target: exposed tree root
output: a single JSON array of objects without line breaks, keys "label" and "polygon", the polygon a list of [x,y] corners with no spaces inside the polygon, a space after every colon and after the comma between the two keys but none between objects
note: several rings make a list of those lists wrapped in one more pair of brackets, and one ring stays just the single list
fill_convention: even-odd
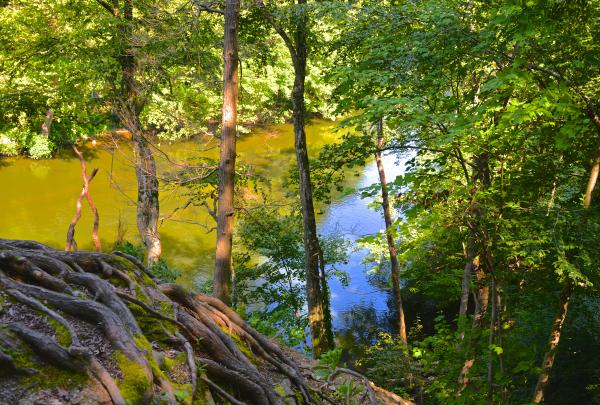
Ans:
[{"label": "exposed tree root", "polygon": [[[113,254],[83,251],[67,252],[55,250],[37,242],[0,239],[0,399],[7,393],[14,398],[35,398],[36,403],[52,403],[54,399],[48,387],[60,387],[61,392],[69,391],[77,403],[91,392],[105,403],[124,404],[201,404],[206,402],[219,404],[276,405],[336,403],[336,394],[332,385],[314,380],[310,371],[309,360],[282,348],[249,326],[239,315],[218,299],[201,294],[192,294],[176,284],[158,284],[155,277],[136,259],[123,253]],[[372,404],[373,390],[366,388],[367,396],[356,399],[362,404]],[[350,376],[368,387],[365,377]],[[15,394],[15,383],[20,391]],[[309,385],[306,375],[312,377]]]},{"label": "exposed tree root", "polygon": [[[35,242],[0,239],[0,292],[6,301],[0,313],[0,364],[4,370],[12,370],[10,378],[27,378],[43,367],[52,367],[62,372],[79,374],[98,381],[115,404],[136,403],[195,403],[204,399],[208,390],[224,401],[235,404],[260,404],[271,405],[289,403],[289,399],[276,392],[277,378],[290,380],[298,393],[293,402],[312,403],[310,391],[298,366],[282,352],[279,347],[251,328],[232,310],[215,298],[190,293],[174,284],[158,285],[149,271],[136,259],[121,253],[113,255],[96,252],[61,252]],[[103,357],[94,354],[95,347],[77,335],[83,322],[99,328],[111,351]],[[46,325],[42,328],[11,320],[10,311],[4,311],[13,302],[18,303]],[[167,352],[169,360],[159,365],[155,358],[164,358]],[[0,375],[0,394],[4,379]]]}]

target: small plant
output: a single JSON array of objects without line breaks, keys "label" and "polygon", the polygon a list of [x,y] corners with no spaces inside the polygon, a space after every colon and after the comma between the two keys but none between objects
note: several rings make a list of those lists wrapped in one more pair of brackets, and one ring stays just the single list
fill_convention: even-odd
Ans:
[{"label": "small plant", "polygon": [[412,353],[399,337],[394,336],[384,332],[379,335],[377,342],[372,346],[366,349],[365,355],[356,364],[366,368],[366,375],[375,383],[402,396],[407,397],[419,393],[426,382],[424,375],[425,375],[420,359],[423,354],[423,350],[419,348],[413,348]]},{"label": "small plant", "polygon": [[[234,265],[236,269],[236,293],[233,300],[236,307],[254,307],[248,320],[256,329],[265,334],[278,337],[285,344],[296,347],[304,344],[308,321],[306,310],[304,256],[301,214],[297,211],[285,212],[278,209],[260,208],[241,218],[238,236],[246,251],[238,252],[234,257]],[[348,241],[339,235],[319,236],[326,266],[325,277],[337,277],[345,286],[349,279],[347,274],[336,268],[336,264],[347,262]]]},{"label": "small plant", "polygon": [[145,251],[142,245],[135,245],[128,241],[124,240],[120,240],[115,243],[113,250],[123,252],[135,257],[142,262],[144,261],[144,253]]},{"label": "small plant", "polygon": [[213,291],[213,282],[212,278],[207,278],[207,279],[200,281],[196,282],[195,285],[195,290],[200,293],[208,295],[211,295]]},{"label": "small plant", "polygon": [[339,365],[341,360],[342,350],[341,348],[337,348],[323,353],[319,359],[319,364],[313,368],[316,376],[320,378],[325,379],[329,378],[334,372]]},{"label": "small plant", "polygon": [[180,272],[173,268],[169,267],[165,260],[160,259],[157,263],[151,264],[149,267],[149,271],[155,275],[161,282],[166,283],[174,283],[181,274]]},{"label": "small plant", "polygon": [[357,400],[351,402],[350,399],[360,394],[364,391],[364,387],[356,384],[352,379],[346,382],[339,385],[336,390],[338,394],[343,398],[346,404],[358,404],[361,403]]}]

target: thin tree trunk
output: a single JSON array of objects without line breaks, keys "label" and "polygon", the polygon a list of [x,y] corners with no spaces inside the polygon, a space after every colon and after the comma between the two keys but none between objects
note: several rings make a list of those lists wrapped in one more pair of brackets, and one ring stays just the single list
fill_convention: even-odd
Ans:
[{"label": "thin tree trunk", "polygon": [[[135,167],[138,187],[137,210],[137,225],[142,241],[146,247],[149,264],[158,263],[162,252],[162,248],[158,228],[159,211],[158,188],[158,182],[156,174],[156,164],[148,142],[142,132],[139,116],[144,104],[139,85],[135,77],[137,69],[137,64],[134,51],[130,46],[126,46],[120,59],[122,74],[122,105],[120,111],[120,118],[127,130],[131,133],[133,142]],[[129,45],[132,36],[131,24],[133,24],[133,0],[124,0],[122,28],[123,40]]]},{"label": "thin tree trunk", "polygon": [[[73,145],[73,149],[79,158],[82,170],[83,188],[82,194],[86,197],[89,206],[94,218],[92,234],[92,239],[97,252],[102,252],[101,245],[98,233],[99,229],[99,216],[98,211],[89,192],[89,184],[99,169],[94,169],[88,180],[86,164],[82,153]],[[79,200],[77,206],[80,216],[80,208],[81,204]],[[67,251],[70,250],[67,242]],[[74,226],[73,228],[73,235],[74,233]],[[75,224],[78,221],[74,221]]]},{"label": "thin tree trunk", "polygon": [[532,402],[537,404],[542,402],[544,399],[544,391],[549,382],[552,368],[561,336],[563,326],[565,321],[573,290],[573,286],[571,282],[566,282],[560,297],[560,307],[555,317],[554,318],[553,325],[548,343],[548,350],[545,355],[543,360],[541,369],[535,389]]},{"label": "thin tree trunk", "polygon": [[[583,201],[584,208],[588,208],[591,204],[592,200],[592,195],[595,188],[598,177],[600,173],[600,146],[598,146],[596,152],[596,156],[593,161],[584,197],[584,203]],[[598,134],[600,134],[600,118],[596,112],[593,105],[591,101],[585,97],[583,97],[586,103],[586,112],[588,116],[596,127]]]},{"label": "thin tree trunk", "polygon": [[477,267],[475,273],[477,281],[478,286],[477,290],[477,294],[478,306],[474,316],[473,323],[473,327],[481,327],[486,316],[489,302],[489,292],[488,277],[484,269],[482,267],[480,262]]},{"label": "thin tree trunk", "polygon": [[[288,49],[293,63],[295,75],[292,97],[295,146],[299,175],[299,185],[303,219],[305,258],[306,290],[309,316],[308,318],[311,331],[314,354],[317,358],[323,353],[332,348],[334,344],[329,307],[329,299],[325,288],[327,281],[320,273],[320,269],[325,267],[319,258],[321,250],[316,230],[316,223],[310,178],[310,172],[305,133],[305,112],[304,89],[306,73],[307,54],[306,39],[306,16],[300,12],[296,19],[296,26],[294,40],[290,37],[267,8],[262,0],[258,0],[258,4],[268,22],[282,38]],[[306,4],[306,0],[298,0],[297,4],[301,6]]]},{"label": "thin tree trunk", "polygon": [[52,124],[54,113],[52,109],[48,109],[43,123],[41,127],[41,132],[44,137],[48,138],[50,133],[50,129]]},{"label": "thin tree trunk", "polygon": [[475,255],[475,247],[474,238],[471,234],[467,243],[466,254],[466,261],[462,279],[461,296],[459,311],[459,320],[465,319],[467,314],[469,297],[470,287],[470,281],[472,272],[474,267]]},{"label": "thin tree trunk", "polygon": [[488,368],[487,378],[488,382],[488,393],[487,397],[488,401],[488,405],[493,405],[494,393],[494,385],[493,381],[494,377],[494,351],[491,350],[493,343],[494,345],[496,330],[497,304],[497,290],[495,277],[492,274],[491,281],[491,311],[489,328],[488,347],[489,351]]},{"label": "thin tree trunk", "polygon": [[226,4],[224,28],[224,79],[222,117],[222,132],[220,150],[220,161],[218,175],[219,189],[218,196],[216,257],[213,284],[213,292],[216,297],[229,305],[230,299],[232,268],[232,241],[234,225],[234,198],[236,147],[237,103],[238,91],[238,28],[240,4],[239,0],[228,0]]},{"label": "thin tree trunk", "polygon": [[[309,163],[305,130],[305,102],[304,98],[307,56],[306,39],[306,24],[305,17],[299,17],[296,29],[296,51],[295,76],[292,97],[295,146],[299,176],[299,185],[302,210],[304,236],[305,258],[306,287],[309,316],[309,324],[311,331],[314,355],[318,357],[333,347],[333,338],[329,313],[328,298],[324,296],[320,283],[327,280],[321,280],[319,257],[320,247],[316,227],[316,220],[313,202]],[[307,0],[299,0],[297,4],[304,4]]]},{"label": "thin tree trunk", "polygon": [[[79,250],[74,237],[75,233],[75,227],[81,217],[82,203],[83,199],[88,192],[89,184],[94,178],[97,173],[98,169],[94,169],[91,174],[87,177],[86,170],[82,165],[83,185],[82,190],[76,202],[76,212],[68,227],[65,251]],[[96,218],[98,214],[96,209],[95,213],[94,223],[97,224],[98,222]],[[97,251],[100,251],[98,244]]]},{"label": "thin tree trunk", "polygon": [[[484,190],[490,186],[489,160],[487,153],[473,156],[472,170],[470,211],[471,217],[469,227],[470,229],[466,262],[462,281],[461,304],[459,310],[459,320],[466,317],[470,279],[474,272],[477,282],[477,289],[473,292],[474,300],[474,315],[472,328],[481,328],[488,309],[489,297],[489,274],[491,264],[481,260],[486,249],[485,242],[480,241],[481,235],[485,235],[481,225],[482,213],[477,203],[475,195],[479,186]],[[459,393],[465,389],[469,382],[468,374],[475,361],[475,357],[470,354],[465,361],[458,379]],[[476,342],[472,341],[469,345],[473,346]],[[464,331],[460,336],[464,338]]]},{"label": "thin tree trunk", "polygon": [[583,204],[584,208],[589,208],[591,204],[592,198],[592,194],[595,188],[600,171],[600,149],[599,154],[593,161],[584,197]]},{"label": "thin tree trunk", "polygon": [[[548,384],[557,349],[562,332],[562,328],[567,315],[568,308],[572,295],[574,287],[570,280],[566,280],[561,294],[560,303],[560,307],[554,319],[553,326],[551,331],[548,345],[548,349],[544,357],[541,370],[534,393],[533,399],[532,403],[541,403],[544,398],[544,389]],[[596,147],[596,155],[593,161],[584,196],[583,205],[585,209],[589,209],[592,203],[592,197],[600,171],[600,147]],[[586,103],[586,113],[596,127],[598,134],[600,134],[600,118],[596,112],[590,100],[583,96],[582,97]]]},{"label": "thin tree trunk", "polygon": [[393,225],[391,209],[388,196],[386,176],[382,159],[382,155],[381,151],[384,147],[383,130],[383,120],[380,119],[377,125],[377,150],[375,153],[375,160],[378,168],[382,197],[382,202],[386,232],[387,243],[390,257],[392,286],[395,306],[398,316],[398,329],[401,340],[406,344],[407,340],[406,328],[403,308],[401,296],[400,273],[400,267],[397,255],[397,251],[393,235]]}]

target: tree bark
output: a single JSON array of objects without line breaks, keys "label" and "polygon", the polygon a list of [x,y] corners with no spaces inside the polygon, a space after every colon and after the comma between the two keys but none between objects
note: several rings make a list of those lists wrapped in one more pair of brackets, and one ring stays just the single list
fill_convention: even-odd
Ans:
[{"label": "tree bark", "polygon": [[48,109],[43,123],[41,127],[41,132],[42,136],[48,138],[50,133],[50,129],[52,124],[54,113],[52,109]]},{"label": "tree bark", "polygon": [[[486,244],[486,233],[482,223],[482,213],[476,200],[476,193],[479,187],[485,189],[489,187],[491,181],[489,169],[489,157],[486,152],[473,157],[471,183],[469,212],[470,216],[468,221],[469,231],[469,236],[466,261],[462,279],[461,303],[459,309],[459,321],[466,318],[470,280],[474,272],[477,282],[477,288],[474,292],[474,315],[472,328],[481,328],[487,312],[489,301],[489,282],[491,270],[491,261]],[[468,374],[475,361],[475,357],[469,354],[458,377],[459,393],[465,389],[469,382]],[[464,330],[460,335],[461,340],[464,336]],[[469,345],[474,346],[475,341],[471,341]],[[459,326],[466,327],[466,323],[461,325]]]},{"label": "tree bark", "polygon": [[224,27],[224,67],[222,121],[222,132],[220,148],[220,159],[218,175],[218,184],[217,233],[215,267],[213,281],[213,294],[227,304],[230,304],[232,267],[232,241],[234,226],[234,203],[237,113],[238,81],[238,31],[240,0],[228,0],[226,4]]},{"label": "tree bark", "polygon": [[466,260],[465,267],[463,273],[461,291],[461,297],[459,311],[459,320],[465,319],[467,314],[469,297],[471,276],[473,269],[475,266],[475,249],[474,236],[470,235],[467,243],[466,254]]},{"label": "tree bark", "polygon": [[159,211],[158,188],[158,182],[156,174],[156,164],[147,139],[143,136],[139,115],[143,108],[144,103],[139,84],[136,79],[137,63],[134,50],[131,46],[133,17],[133,0],[124,0],[122,28],[123,41],[127,44],[120,57],[122,73],[122,104],[119,115],[122,123],[131,134],[133,142],[135,167],[138,188],[137,205],[137,225],[140,236],[147,250],[148,264],[158,263],[162,252],[162,248],[158,228]]},{"label": "tree bark", "polygon": [[393,225],[391,209],[387,188],[387,184],[381,150],[385,147],[383,136],[383,120],[379,119],[377,126],[377,150],[375,153],[375,159],[379,174],[382,197],[382,203],[386,232],[386,236],[391,265],[391,271],[392,287],[394,299],[395,309],[398,315],[397,319],[399,335],[402,341],[406,344],[407,340],[406,328],[403,308],[401,295],[400,274],[400,266],[397,255],[397,250],[393,236]]},{"label": "tree bark", "polygon": [[584,196],[583,205],[586,209],[590,207],[592,199],[592,195],[595,188],[600,171],[600,148],[598,154],[592,163],[592,168],[591,166],[590,174],[586,188],[586,191]]},{"label": "tree bark", "polygon": [[[563,325],[567,315],[568,308],[574,288],[574,286],[571,280],[565,280],[560,300],[560,307],[555,317],[548,344],[548,348],[543,361],[541,370],[534,393],[533,399],[532,403],[541,403],[544,398],[544,391],[549,382],[550,375],[559,342],[561,337]],[[584,196],[583,205],[585,211],[591,207],[593,194],[600,171],[600,146],[596,146],[596,155],[593,160]],[[593,105],[590,100],[581,93],[579,94],[586,103],[586,113],[595,126],[600,136],[600,118],[596,112]]]},{"label": "tree bark", "polygon": [[157,263],[160,259],[162,251],[162,247],[158,229],[159,210],[158,189],[158,181],[156,175],[156,166],[155,161],[146,139],[138,129],[138,133],[133,136],[136,173],[138,187],[137,210],[136,219],[139,232],[142,240],[147,249],[148,264]]},{"label": "tree bark", "polygon": [[69,226],[67,234],[66,251],[77,250],[77,245],[74,238],[75,231],[75,227],[81,216],[82,201],[84,197],[86,197],[94,218],[92,234],[92,238],[97,252],[101,252],[101,243],[98,235],[99,225],[99,215],[94,203],[89,192],[89,184],[96,174],[98,170],[97,168],[93,170],[88,178],[86,164],[82,153],[73,145],[73,149],[80,161],[82,173],[83,187],[76,203],[76,213]]},{"label": "tree bark", "polygon": [[[295,73],[294,85],[292,95],[295,147],[299,176],[299,187],[302,210],[304,238],[305,258],[306,288],[309,314],[308,318],[311,331],[313,347],[315,358],[334,347],[328,303],[329,298],[324,295],[320,284],[328,281],[321,279],[319,257],[320,247],[316,227],[316,220],[313,201],[312,188],[305,130],[305,98],[304,100],[307,56],[306,35],[306,18],[302,13],[298,18],[295,31],[296,49],[290,49],[290,53],[295,53],[294,69]],[[306,4],[306,0],[298,0],[298,4]]]},{"label": "tree bark", "polygon": [[544,399],[544,391],[548,384],[549,383],[551,371],[553,366],[564,323],[566,318],[568,309],[571,299],[573,287],[571,282],[566,282],[560,297],[560,306],[558,311],[554,318],[553,324],[548,343],[548,349],[543,360],[541,369],[535,389],[532,402],[537,404],[542,402]]}]

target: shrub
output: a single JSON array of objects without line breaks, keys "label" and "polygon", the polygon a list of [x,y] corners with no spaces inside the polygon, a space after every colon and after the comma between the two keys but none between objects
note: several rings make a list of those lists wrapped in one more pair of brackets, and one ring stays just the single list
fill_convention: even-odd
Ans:
[{"label": "shrub", "polygon": [[13,140],[3,135],[0,135],[0,155],[9,156],[15,156],[19,154],[19,147],[17,143]]},{"label": "shrub", "polygon": [[135,245],[128,241],[123,240],[115,243],[113,250],[119,251],[130,255],[135,257],[142,262],[144,261],[144,257],[145,251],[144,247],[140,245]]},{"label": "shrub", "polygon": [[176,279],[182,274],[174,268],[169,267],[167,263],[162,258],[156,263],[150,265],[149,270],[152,273],[163,283],[172,283],[176,281]]},{"label": "shrub", "polygon": [[54,144],[47,138],[40,135],[34,135],[32,141],[31,145],[28,151],[29,155],[34,159],[43,159],[51,157],[52,153],[54,149]]}]

